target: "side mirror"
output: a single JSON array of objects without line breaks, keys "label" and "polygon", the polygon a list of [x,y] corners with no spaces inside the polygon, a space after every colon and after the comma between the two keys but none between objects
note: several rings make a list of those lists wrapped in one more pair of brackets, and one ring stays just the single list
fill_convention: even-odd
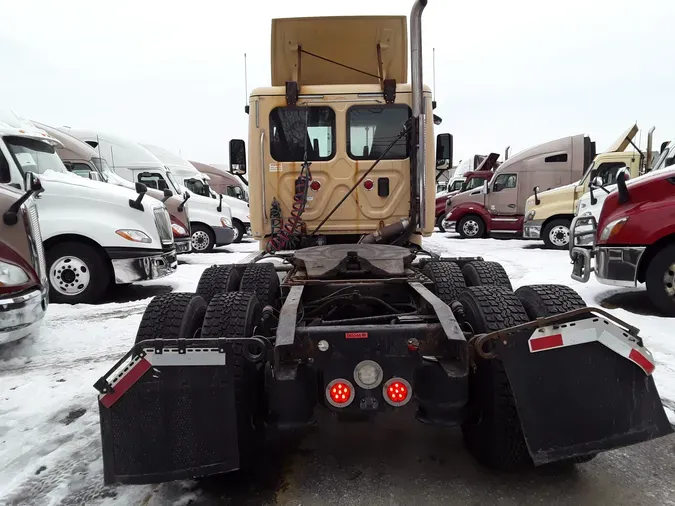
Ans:
[{"label": "side mirror", "polygon": [[95,171],[89,171],[89,179],[92,180],[98,181],[102,181],[101,175],[97,172]]},{"label": "side mirror", "polygon": [[538,196],[538,192],[539,192],[540,188],[539,186],[535,186],[533,189],[534,193],[535,201],[536,206],[541,204],[541,202]]},{"label": "side mirror", "polygon": [[163,203],[173,196],[173,192],[172,191],[168,189],[164,189],[163,192],[164,197],[162,200]]},{"label": "side mirror", "polygon": [[147,186],[139,182],[135,182],[135,190],[138,194],[138,196],[135,200],[129,199],[129,206],[133,208],[138,210],[143,211],[143,206],[141,203],[142,200],[147,191]]},{"label": "side mirror", "polygon": [[219,206],[218,204],[217,210],[218,212],[222,212],[223,195],[221,194],[219,194]]},{"label": "side mirror", "polygon": [[24,183],[25,193],[18,200],[13,203],[7,211],[3,213],[3,222],[8,226],[12,226],[18,224],[18,212],[21,207],[32,195],[36,195],[44,191],[40,181],[33,172],[27,172],[24,177]]},{"label": "side mirror", "polygon": [[671,157],[666,158],[665,162],[664,167],[669,167],[675,165],[675,156],[671,156]]},{"label": "side mirror", "polygon": [[246,174],[247,170],[246,161],[246,150],[245,141],[238,139],[232,139],[229,144],[230,172],[234,175],[238,175],[240,176]]},{"label": "side mirror", "polygon": [[482,192],[484,194],[489,194],[489,185],[488,181],[486,181],[483,183]]},{"label": "side mirror", "polygon": [[601,177],[594,177],[596,178],[592,179],[592,186],[594,186],[599,188],[603,186],[603,181]]},{"label": "side mirror", "polygon": [[618,201],[619,204],[624,204],[630,200],[630,195],[626,183],[626,176],[625,172],[620,172],[617,176],[617,182],[618,192],[619,196]]},{"label": "side mirror", "polygon": [[443,170],[452,167],[453,155],[453,136],[450,134],[438,134],[436,142],[436,170]]},{"label": "side mirror", "polygon": [[186,203],[189,199],[190,198],[190,194],[186,191],[183,196],[183,200],[181,204],[177,208],[179,212],[183,212]]}]

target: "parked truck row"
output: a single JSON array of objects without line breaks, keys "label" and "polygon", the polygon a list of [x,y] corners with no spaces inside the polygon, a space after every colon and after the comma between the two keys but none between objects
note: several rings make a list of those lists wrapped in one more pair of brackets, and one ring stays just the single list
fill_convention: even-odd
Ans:
[{"label": "parked truck row", "polygon": [[0,113],[0,183],[3,220],[0,241],[0,307],[3,311],[0,326],[0,343],[22,338],[35,332],[49,303],[97,303],[114,286],[161,278],[175,272],[178,267],[177,254],[212,251],[214,247],[240,241],[251,230],[244,186],[232,174],[218,182],[227,181],[227,195],[217,193],[207,185],[211,176],[166,151],[154,148],[159,157],[138,143],[99,132],[76,131],[27,120],[8,111]]}]

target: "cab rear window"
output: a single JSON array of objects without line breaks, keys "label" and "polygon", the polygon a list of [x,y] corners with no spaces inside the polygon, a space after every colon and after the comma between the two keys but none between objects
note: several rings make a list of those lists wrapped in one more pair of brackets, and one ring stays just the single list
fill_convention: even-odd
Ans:
[{"label": "cab rear window", "polygon": [[[348,126],[347,149],[350,157],[355,160],[377,160],[401,132],[406,122],[411,117],[411,109],[406,105],[391,105],[383,106],[365,105],[351,107],[348,111]],[[400,160],[410,158],[408,137],[404,136],[396,142],[383,159],[388,160]]]},{"label": "cab rear window", "polygon": [[330,107],[277,107],[270,112],[270,150],[272,158],[279,162],[300,162],[304,160],[306,155],[307,161],[327,161],[334,157],[335,149],[335,131],[336,125],[335,112]]}]

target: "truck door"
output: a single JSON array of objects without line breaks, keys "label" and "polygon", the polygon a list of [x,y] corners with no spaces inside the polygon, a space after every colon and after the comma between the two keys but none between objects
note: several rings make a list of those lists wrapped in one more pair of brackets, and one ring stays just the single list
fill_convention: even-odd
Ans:
[{"label": "truck door", "polygon": [[493,215],[502,216],[515,215],[517,210],[518,194],[518,174],[512,173],[504,173],[497,176],[492,184],[488,202],[488,210]]}]

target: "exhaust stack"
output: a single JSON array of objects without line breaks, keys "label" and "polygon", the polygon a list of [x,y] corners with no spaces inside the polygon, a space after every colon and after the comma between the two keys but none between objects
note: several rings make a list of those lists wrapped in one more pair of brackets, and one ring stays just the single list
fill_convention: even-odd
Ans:
[{"label": "exhaust stack", "polygon": [[420,230],[424,229],[426,222],[426,200],[425,196],[426,180],[426,163],[425,156],[426,152],[425,121],[426,117],[424,104],[423,87],[422,33],[421,21],[423,12],[428,0],[416,0],[411,12],[411,62],[412,84],[412,104],[413,126],[412,132],[415,137],[412,142],[417,145],[417,151],[413,150],[414,159],[412,168],[413,172],[411,180],[411,205],[414,209],[417,199],[419,202],[419,209],[418,222]]}]

